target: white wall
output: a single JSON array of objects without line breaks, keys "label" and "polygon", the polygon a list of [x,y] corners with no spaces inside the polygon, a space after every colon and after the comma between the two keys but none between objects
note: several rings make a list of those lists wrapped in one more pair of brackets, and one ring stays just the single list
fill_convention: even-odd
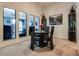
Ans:
[{"label": "white wall", "polygon": [[77,22],[76,27],[77,25],[77,31],[76,29],[77,33],[76,31],[77,35],[77,45],[79,48],[79,1],[77,4],[76,14]]},{"label": "white wall", "polygon": [[68,38],[68,15],[70,11],[70,9],[73,3],[68,3],[64,2],[66,3],[62,2],[64,3],[58,3],[53,5],[46,8],[44,8],[44,13],[47,18],[47,22],[48,26],[52,26],[50,25],[49,24],[49,17],[50,15],[63,14],[63,20],[61,21],[63,21],[62,25],[55,25],[54,37],[59,38],[69,39]]}]

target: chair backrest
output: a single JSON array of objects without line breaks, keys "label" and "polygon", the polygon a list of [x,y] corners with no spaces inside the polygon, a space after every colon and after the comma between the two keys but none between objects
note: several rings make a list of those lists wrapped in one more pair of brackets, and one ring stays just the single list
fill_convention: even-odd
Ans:
[{"label": "chair backrest", "polygon": [[53,41],[53,35],[54,31],[54,27],[55,26],[51,27],[50,39],[49,38],[50,44],[50,49],[52,50],[54,48]]},{"label": "chair backrest", "polygon": [[47,26],[45,30],[47,32],[49,32],[49,26]]},{"label": "chair backrest", "polygon": [[49,32],[49,26],[46,26],[42,27],[42,30],[48,32]]},{"label": "chair backrest", "polygon": [[54,28],[54,26],[52,26],[51,29],[50,38],[53,38]]},{"label": "chair backrest", "polygon": [[35,27],[34,26],[30,26],[29,29],[29,35],[31,35],[31,33],[35,31]]},{"label": "chair backrest", "polygon": [[34,32],[32,32],[31,35],[31,39],[34,39]]},{"label": "chair backrest", "polygon": [[42,26],[42,30],[45,31],[46,26]]}]

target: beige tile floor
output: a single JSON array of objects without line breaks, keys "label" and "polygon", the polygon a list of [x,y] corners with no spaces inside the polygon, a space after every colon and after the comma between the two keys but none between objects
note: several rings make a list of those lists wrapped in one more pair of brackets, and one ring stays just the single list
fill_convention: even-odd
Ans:
[{"label": "beige tile floor", "polygon": [[30,39],[17,44],[6,47],[2,48],[0,48],[0,56],[77,56],[78,54],[77,46],[76,43],[74,43],[64,39],[57,39],[55,38],[53,42],[54,42],[54,48],[55,49],[51,50],[47,47],[42,48],[36,47],[34,51],[33,51],[29,48],[30,46]]}]

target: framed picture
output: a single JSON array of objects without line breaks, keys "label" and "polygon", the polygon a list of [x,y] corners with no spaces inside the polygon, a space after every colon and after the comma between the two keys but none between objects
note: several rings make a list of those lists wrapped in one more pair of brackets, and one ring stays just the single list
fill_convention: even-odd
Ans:
[{"label": "framed picture", "polygon": [[49,16],[49,24],[52,25],[61,25],[62,23],[62,16],[64,15],[61,14],[57,14],[59,15],[53,15]]}]

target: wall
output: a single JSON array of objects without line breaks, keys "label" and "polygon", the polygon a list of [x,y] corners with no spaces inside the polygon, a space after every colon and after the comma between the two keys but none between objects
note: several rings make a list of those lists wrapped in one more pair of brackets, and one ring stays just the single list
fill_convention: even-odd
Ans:
[{"label": "wall", "polygon": [[66,2],[68,3],[65,2],[61,3],[57,3],[50,6],[46,8],[44,8],[44,13],[47,18],[47,25],[50,26],[52,25],[49,25],[49,16],[52,15],[63,14],[63,20],[61,21],[63,21],[62,25],[54,25],[55,27],[54,33],[54,37],[58,38],[67,39],[68,39],[68,15],[70,11],[70,9],[73,3],[70,3]]},{"label": "wall", "polygon": [[[18,29],[19,31],[19,19],[18,12],[23,12],[34,15],[35,16],[39,16],[40,17],[41,12],[42,14],[42,8],[38,5],[34,4],[36,3],[31,3],[27,2],[29,3],[23,3],[25,2],[21,3],[19,2],[18,4],[17,2],[15,3],[9,2],[11,3],[7,2],[9,3],[5,2],[7,3],[0,3],[0,48],[5,46],[13,44],[18,42],[22,42],[21,41],[29,39],[28,33],[27,32],[27,36],[25,37],[19,38],[19,34],[18,36],[19,32]],[[16,39],[11,40],[3,41],[3,7],[7,7],[13,9],[17,10],[16,11]],[[29,29],[29,27],[27,26],[27,30],[30,30]],[[28,24],[28,19],[27,20],[27,24]],[[29,18],[28,16],[27,14],[27,18]],[[26,31],[28,32],[30,31],[28,31]]]},{"label": "wall", "polygon": [[77,25],[76,23],[77,31],[76,29],[77,33],[77,45],[79,48],[79,1],[77,4],[76,14],[77,16],[76,15],[77,21]]},{"label": "wall", "polygon": [[[44,13],[47,19],[47,25],[51,27],[51,25],[49,25],[49,17],[50,15],[63,14],[63,21],[62,25],[53,25],[55,26],[54,37],[59,38],[69,39],[68,38],[68,15],[70,11],[70,9],[73,3],[69,3],[71,2],[67,3],[66,2],[64,3],[65,2],[61,3],[57,3],[50,6],[46,8],[42,8],[34,3],[28,3],[30,2],[26,3],[23,3],[25,2],[21,3],[20,2],[18,3],[0,3],[0,48],[5,46],[13,44],[18,42],[22,42],[21,41],[29,39],[29,36],[23,37],[24,38],[19,38],[19,34],[18,36],[19,30],[18,32],[19,28],[18,25],[19,27],[18,23],[19,24],[18,18],[19,20],[18,12],[22,12],[21,11],[29,14],[29,13],[35,16],[39,16],[41,19],[40,15],[43,13]],[[13,40],[3,41],[3,8],[4,6],[9,8],[17,10],[16,11],[16,24],[17,22],[16,27],[16,39]],[[78,18],[79,14],[79,3],[77,3],[78,7],[77,8],[77,41],[79,46],[79,35],[78,37],[79,33],[78,34],[79,31],[79,29],[78,31],[79,27],[78,24],[79,26],[78,22],[79,22]],[[27,30],[29,30],[28,26],[27,25]],[[29,20],[29,16],[27,16],[28,18]],[[27,22],[28,24],[28,19]],[[27,35],[29,34],[28,32]]]}]

